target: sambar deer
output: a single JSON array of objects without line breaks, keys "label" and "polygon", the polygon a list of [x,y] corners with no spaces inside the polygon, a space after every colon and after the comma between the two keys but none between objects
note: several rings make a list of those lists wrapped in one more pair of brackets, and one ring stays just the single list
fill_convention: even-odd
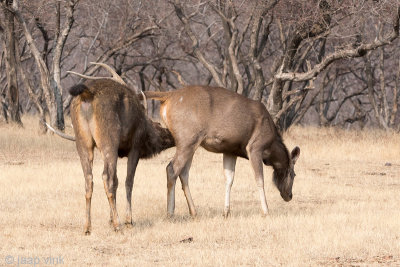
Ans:
[{"label": "sambar deer", "polygon": [[223,153],[223,164],[226,181],[226,190],[224,216],[228,216],[230,212],[230,193],[233,182],[237,157],[249,159],[252,167],[259,190],[263,214],[267,216],[268,210],[264,188],[263,164],[272,166],[274,170],[273,175],[273,180],[280,192],[281,197],[286,201],[290,201],[292,197],[292,187],[295,174],[294,165],[300,154],[300,149],[296,147],[289,153],[270,115],[265,107],[261,102],[255,101],[223,88],[203,86],[189,86],[175,91],[165,92],[144,92],[147,98],[161,101],[160,114],[165,124],[174,137],[176,145],[176,153],[166,169],[167,173],[167,211],[169,216],[174,215],[175,201],[175,186],[178,175],[188,204],[190,215],[197,216],[188,183],[189,171],[193,156],[197,148],[201,146],[210,152]]},{"label": "sambar deer", "polygon": [[90,77],[71,72],[84,78],[93,80],[76,85],[69,89],[70,94],[74,97],[71,104],[71,116],[75,137],[69,137],[69,141],[76,139],[76,146],[80,159],[85,178],[86,198],[86,213],[85,234],[90,234],[91,228],[91,201],[93,189],[93,178],[92,171],[94,147],[98,148],[104,160],[103,181],[105,190],[110,206],[110,220],[115,230],[119,230],[119,220],[116,207],[116,194],[118,183],[116,172],[117,161],[118,157],[128,157],[126,183],[125,181],[127,203],[126,216],[126,224],[132,224],[131,197],[135,171],[140,158],[149,158],[165,149],[174,146],[174,140],[168,129],[162,128],[160,124],[153,122],[145,115],[143,107],[134,93],[115,72],[112,68],[105,64],[93,63],[100,65],[112,73],[113,77]]}]

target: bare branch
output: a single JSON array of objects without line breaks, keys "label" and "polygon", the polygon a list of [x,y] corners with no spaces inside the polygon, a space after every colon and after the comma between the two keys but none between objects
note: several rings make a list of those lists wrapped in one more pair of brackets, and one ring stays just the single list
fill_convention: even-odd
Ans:
[{"label": "bare branch", "polygon": [[283,81],[287,81],[287,80],[299,82],[300,81],[306,81],[311,79],[316,76],[334,61],[345,58],[350,58],[361,57],[365,55],[368,51],[373,50],[382,46],[390,44],[399,36],[399,25],[400,11],[400,7],[398,7],[396,14],[393,20],[393,24],[394,24],[392,32],[385,38],[376,40],[374,42],[366,44],[362,44],[357,47],[353,49],[346,49],[340,50],[329,55],[324,58],[321,63],[315,65],[313,69],[306,72],[305,73],[289,72],[284,73],[281,71],[276,74],[275,77]]},{"label": "bare branch", "polygon": [[183,9],[179,0],[175,0],[175,2],[173,3],[175,11],[176,14],[184,26],[185,30],[189,37],[192,41],[192,47],[194,51],[195,52],[193,52],[196,57],[207,69],[210,72],[218,86],[219,86],[223,87],[224,85],[221,80],[218,74],[214,65],[205,59],[204,55],[200,52],[198,48],[199,44],[198,40],[195,35],[190,26],[189,23],[188,17],[184,15]]}]

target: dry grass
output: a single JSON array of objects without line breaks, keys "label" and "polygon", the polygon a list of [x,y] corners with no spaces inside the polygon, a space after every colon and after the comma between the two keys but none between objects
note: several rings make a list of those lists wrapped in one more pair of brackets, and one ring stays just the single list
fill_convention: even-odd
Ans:
[{"label": "dry grass", "polygon": [[[146,265],[173,266],[190,265],[213,266],[248,265],[254,266],[305,265],[362,265],[400,265],[400,134],[375,131],[350,132],[332,129],[294,128],[284,136],[289,149],[298,144],[301,148],[301,155],[296,167],[297,174],[293,189],[294,199],[286,204],[271,183],[271,169],[265,168],[267,198],[271,214],[263,219],[254,178],[247,161],[239,159],[235,181],[232,191],[232,215],[228,220],[223,220],[224,179],[222,173],[222,156],[198,150],[191,169],[191,190],[199,215],[195,221],[190,218],[182,191],[177,187],[177,199],[176,218],[172,221],[166,219],[166,186],[165,167],[175,151],[171,149],[153,159],[139,162],[133,192],[133,214],[136,225],[130,229],[123,229],[122,233],[114,233],[108,225],[109,208],[101,180],[102,162],[97,153],[95,161],[95,185],[92,206],[92,236],[83,236],[84,208],[84,180],[74,143],[52,136],[38,136],[36,119],[24,118],[25,130],[7,126],[0,126],[0,265],[5,265],[5,257],[10,254],[15,261],[37,257],[43,267],[47,257],[61,258],[65,266],[94,265],[142,266]],[[124,218],[125,204],[124,178],[126,174],[126,160],[119,160],[118,174],[120,182],[117,199],[120,218]]]}]

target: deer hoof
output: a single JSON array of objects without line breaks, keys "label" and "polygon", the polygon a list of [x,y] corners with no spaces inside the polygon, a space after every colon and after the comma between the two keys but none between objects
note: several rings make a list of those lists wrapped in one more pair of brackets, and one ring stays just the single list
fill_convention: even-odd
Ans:
[{"label": "deer hoof", "polygon": [[91,228],[90,224],[86,224],[84,228],[84,234],[87,236],[91,234]]},{"label": "deer hoof", "polygon": [[230,215],[230,211],[228,210],[229,211],[224,211],[223,217],[225,218],[223,219],[228,219],[228,218]]},{"label": "deer hoof", "polygon": [[171,221],[172,220],[174,219],[174,214],[168,213],[166,217],[166,219]]},{"label": "deer hoof", "polygon": [[126,221],[125,223],[125,227],[128,228],[132,228],[134,225],[132,221]]}]

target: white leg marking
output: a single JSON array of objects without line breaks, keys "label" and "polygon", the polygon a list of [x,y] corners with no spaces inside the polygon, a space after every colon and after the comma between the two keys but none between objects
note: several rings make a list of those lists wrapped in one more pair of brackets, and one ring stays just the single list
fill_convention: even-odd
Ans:
[{"label": "white leg marking", "polygon": [[268,208],[267,204],[266,199],[264,188],[265,187],[259,187],[259,191],[260,197],[262,208],[263,214],[264,216],[268,215]]},{"label": "white leg marking", "polygon": [[230,210],[230,195],[231,189],[234,179],[236,161],[237,157],[225,154],[223,156],[223,161],[224,173],[226,181],[225,196],[225,202],[224,215],[226,218],[229,214]]}]

